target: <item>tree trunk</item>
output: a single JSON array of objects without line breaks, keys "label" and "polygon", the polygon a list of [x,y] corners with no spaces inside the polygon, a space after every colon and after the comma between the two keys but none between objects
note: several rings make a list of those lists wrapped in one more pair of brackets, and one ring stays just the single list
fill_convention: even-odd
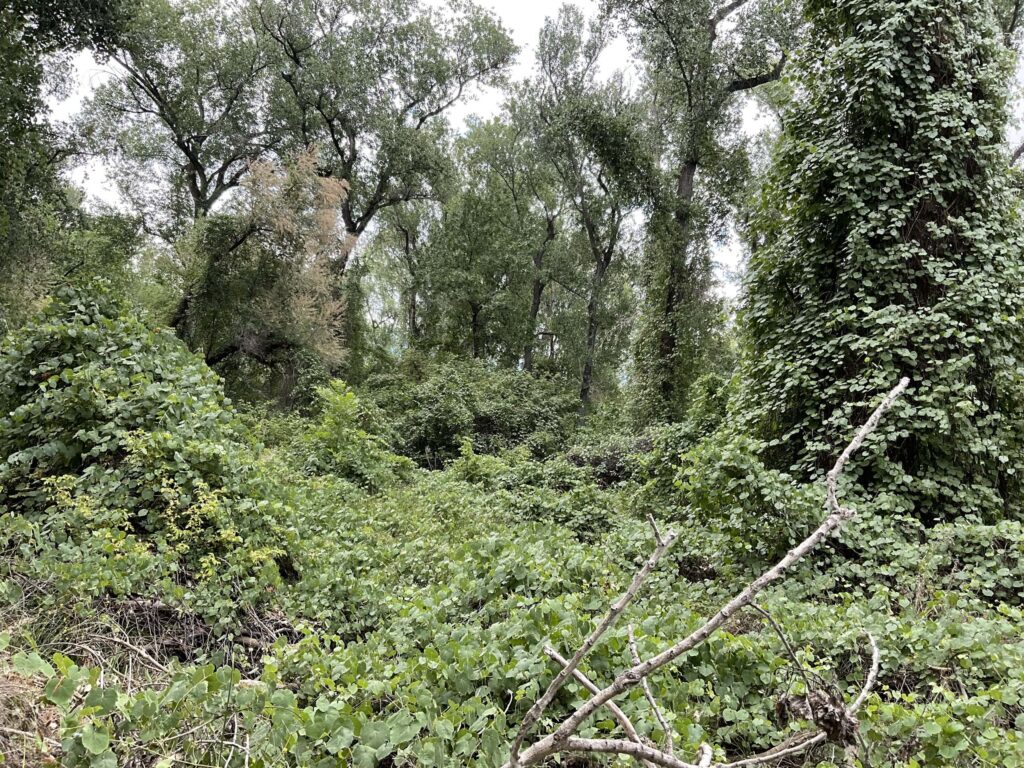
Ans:
[{"label": "tree trunk", "polygon": [[546,284],[539,277],[535,277],[533,283],[531,304],[528,325],[529,335],[524,347],[523,360],[523,367],[525,371],[533,371],[534,352],[536,337],[537,320],[541,304],[543,292]]},{"label": "tree trunk", "polygon": [[581,414],[586,413],[590,407],[594,368],[599,327],[598,313],[600,308],[600,301],[603,290],[605,275],[611,258],[602,256],[596,261],[592,285],[587,307],[587,326],[586,347],[580,392]]},{"label": "tree trunk", "polygon": [[418,291],[415,284],[409,289],[408,304],[408,322],[410,339],[416,341],[420,339],[421,335],[421,330],[418,323],[418,301],[417,297]]},{"label": "tree trunk", "polygon": [[472,356],[475,360],[482,357],[483,353],[481,311],[483,306],[476,304],[471,304],[471,334]]},{"label": "tree trunk", "polygon": [[528,320],[528,334],[523,353],[523,367],[525,371],[532,371],[537,331],[537,321],[546,284],[542,277],[543,262],[548,246],[556,239],[555,217],[550,214],[547,218],[547,227],[545,240],[540,249],[533,256],[534,275],[530,313]]},{"label": "tree trunk", "polygon": [[671,255],[666,283],[661,333],[658,344],[661,394],[666,406],[670,407],[676,396],[673,360],[678,344],[675,316],[685,289],[684,282],[686,278],[692,221],[692,208],[696,174],[698,162],[692,159],[685,162],[677,174],[676,202],[673,218],[678,230],[679,241],[677,254]]}]

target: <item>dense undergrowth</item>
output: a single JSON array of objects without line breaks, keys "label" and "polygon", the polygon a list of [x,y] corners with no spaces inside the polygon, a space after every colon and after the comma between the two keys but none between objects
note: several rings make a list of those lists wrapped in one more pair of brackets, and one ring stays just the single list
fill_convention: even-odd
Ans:
[{"label": "dense undergrowth", "polygon": [[[541,647],[574,648],[624,587],[651,547],[647,512],[678,528],[682,539],[624,618],[636,624],[641,653],[648,656],[695,627],[820,515],[822,491],[759,466],[753,446],[715,437],[723,413],[713,385],[685,424],[641,436],[591,438],[579,431],[570,450],[537,449],[557,421],[558,405],[538,394],[534,412],[494,407],[483,368],[441,373],[459,380],[447,399],[430,400],[413,390],[402,423],[383,404],[336,381],[323,389],[307,416],[234,411],[215,377],[167,332],[151,332],[106,297],[95,301],[70,291],[4,343],[0,366],[0,751],[10,765],[252,766],[501,765],[519,721],[554,671]],[[968,516],[933,528],[894,512],[883,500],[859,500],[859,517],[824,553],[767,594],[761,605],[783,625],[805,671],[850,696],[860,687],[868,660],[865,632],[875,633],[883,650],[880,682],[862,714],[862,732],[871,766],[1014,766],[1024,764],[1024,530],[1018,520],[987,524]],[[650,680],[675,733],[678,754],[692,755],[707,740],[722,760],[770,747],[800,726],[779,721],[775,702],[804,684],[780,640],[759,614],[745,611],[708,642]],[[457,412],[443,470],[428,469],[399,454],[430,429],[449,429],[443,409]],[[587,659],[587,673],[600,682],[628,663],[624,621]],[[643,735],[664,738],[636,690],[621,702]],[[471,405],[490,402],[489,440],[475,440]],[[841,765],[842,749],[825,745],[805,758],[808,765]],[[568,685],[547,717],[560,718],[586,694]],[[611,733],[611,719],[594,719],[582,734]]]}]

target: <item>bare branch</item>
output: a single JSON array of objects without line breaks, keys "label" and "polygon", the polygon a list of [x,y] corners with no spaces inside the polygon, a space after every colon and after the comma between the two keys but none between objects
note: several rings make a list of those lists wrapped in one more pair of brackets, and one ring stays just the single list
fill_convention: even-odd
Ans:
[{"label": "bare branch", "polygon": [[1011,164],[1016,164],[1024,154],[1024,141],[1013,151],[1011,158]]},{"label": "bare branch", "polygon": [[784,68],[787,61],[787,53],[783,51],[779,59],[771,69],[753,76],[741,78],[735,78],[726,85],[726,90],[731,93],[746,91],[777,80],[781,77]]},{"label": "bare branch", "polygon": [[626,591],[612,607],[607,614],[561,671],[552,681],[545,693],[531,708],[525,717],[512,747],[510,761],[511,766],[518,765],[519,749],[528,731],[537,721],[560,689],[601,637],[614,623],[638,592],[644,581],[675,541],[677,536],[674,532],[670,532],[666,538],[656,546],[655,550],[635,576]]},{"label": "bare branch", "polygon": [[777,747],[755,756],[725,764],[717,764],[713,768],[743,768],[777,761],[782,758],[799,754],[826,740],[826,735],[822,730],[812,736],[809,731],[797,734],[790,740]]},{"label": "bare branch", "polygon": [[[606,707],[619,723],[630,740],[639,744],[644,743],[627,715],[613,702],[607,702]],[[600,688],[577,668],[573,673],[573,677],[587,690],[592,694],[598,693]],[[546,654],[564,668],[570,663],[565,658],[550,646],[545,646],[544,650]]]},{"label": "bare branch", "polygon": [[[538,719],[560,688],[600,637],[611,625],[638,591],[644,580],[677,536],[673,533],[658,547],[634,579],[628,590],[611,609],[608,614],[528,713],[514,743],[506,768],[535,764],[553,754],[565,751],[608,752],[636,756],[668,768],[691,768],[688,764],[666,753],[624,740],[588,740],[575,737],[576,731],[590,716],[617,696],[643,682],[648,675],[704,642],[736,612],[751,604],[757,595],[853,517],[855,511],[840,506],[837,497],[839,479],[851,457],[877,427],[882,417],[910,384],[905,377],[881,402],[840,455],[826,479],[826,519],[798,545],[728,602],[701,627],[663,652],[620,673],[611,684],[586,701],[555,730],[520,754],[519,750],[528,730]],[[851,718],[866,698],[877,677],[878,661],[877,645],[872,637],[873,663],[861,695],[847,711]],[[728,768],[755,764],[782,756],[783,751],[773,750],[762,755],[732,764]],[[828,737],[823,731],[786,750],[802,751]]]},{"label": "bare branch", "polygon": [[872,650],[872,663],[867,677],[860,693],[855,701],[848,709],[851,714],[855,714],[862,707],[873,688],[877,680],[880,668],[880,651],[876,640],[873,635],[868,634],[869,640]]},{"label": "bare branch", "polygon": [[[644,677],[641,682],[645,696],[665,734],[665,750],[670,755],[674,754],[673,732],[666,720],[651,690],[648,679]],[[635,638],[633,625],[628,626],[628,642],[634,666],[641,663]],[[653,525],[653,516],[651,520]]]},{"label": "bare branch", "polygon": [[771,614],[753,602],[749,606],[767,619],[781,641],[784,647],[805,684],[805,699],[813,720],[816,722],[813,700],[811,695],[812,687],[803,666],[785,635],[781,627]]},{"label": "bare branch", "polygon": [[713,34],[716,30],[717,26],[730,15],[748,2],[750,0],[730,0],[732,1],[718,9],[708,20],[708,26]]},{"label": "bare branch", "polygon": [[653,531],[657,545],[662,545],[664,542],[662,535],[653,514],[648,514],[647,519]]}]

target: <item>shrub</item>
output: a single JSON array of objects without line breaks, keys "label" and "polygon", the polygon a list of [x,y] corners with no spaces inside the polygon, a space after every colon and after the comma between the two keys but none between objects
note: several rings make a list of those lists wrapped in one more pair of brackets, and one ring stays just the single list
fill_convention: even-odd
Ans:
[{"label": "shrub", "polygon": [[94,594],[161,590],[166,598],[182,602],[192,590],[212,591],[197,607],[226,626],[236,604],[225,596],[242,590],[255,606],[264,600],[264,587],[278,582],[278,564],[287,561],[287,510],[253,452],[242,440],[238,421],[222,392],[220,380],[167,331],[151,331],[100,288],[94,298],[70,289],[62,291],[42,314],[5,339],[0,358],[0,512],[8,521],[0,548],[17,548],[34,574]]},{"label": "shrub", "polygon": [[352,481],[375,492],[407,476],[413,465],[407,458],[396,456],[388,451],[386,439],[376,433],[386,429],[382,413],[371,404],[367,405],[343,382],[336,380],[316,390],[321,410],[310,422],[308,430],[302,437],[302,449],[305,457],[304,468],[309,474],[333,474]]},{"label": "shrub", "polygon": [[393,420],[397,435],[396,450],[428,467],[444,464],[458,456],[462,437],[470,437],[477,452],[490,454],[525,444],[537,453],[544,455],[559,447],[572,429],[578,404],[575,395],[557,380],[536,377],[524,372],[492,368],[479,361],[453,361],[428,366],[425,373],[411,381],[403,376],[376,377],[368,382],[366,391]]}]

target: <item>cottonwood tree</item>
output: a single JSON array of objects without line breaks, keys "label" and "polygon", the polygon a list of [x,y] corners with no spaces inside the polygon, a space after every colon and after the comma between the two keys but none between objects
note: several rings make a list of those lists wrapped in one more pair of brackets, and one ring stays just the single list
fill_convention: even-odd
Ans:
[{"label": "cottonwood tree", "polygon": [[601,82],[597,76],[598,59],[607,42],[607,27],[598,19],[588,24],[577,6],[563,5],[556,19],[548,19],[540,32],[537,56],[537,73],[528,88],[532,92],[531,117],[540,150],[556,176],[559,190],[583,235],[591,263],[586,288],[586,338],[580,378],[580,402],[583,411],[590,408],[602,313],[611,268],[622,257],[629,216],[639,205],[646,166],[640,130],[640,113],[620,74]]},{"label": "cottonwood tree", "polygon": [[835,2],[809,1],[811,32],[797,71],[802,87],[789,115],[764,200],[742,316],[746,337],[743,398],[737,411],[747,414],[747,429],[768,441],[767,461],[808,479],[821,475],[843,437],[865,408],[868,394],[897,374],[912,372],[919,383],[886,431],[897,438],[882,456],[864,466],[860,480],[870,492],[891,492],[890,503],[928,523],[974,513],[987,520],[999,519],[1020,504],[1020,484],[1011,462],[1024,444],[1024,391],[1021,387],[1022,246],[1019,205],[1008,186],[1003,141],[1011,60],[989,3],[936,0],[906,3],[871,0]]},{"label": "cottonwood tree", "polygon": [[439,207],[426,201],[413,201],[408,203],[389,207],[382,212],[380,230],[371,247],[379,257],[376,261],[375,283],[379,288],[382,301],[386,301],[391,293],[398,293],[400,324],[404,327],[405,343],[409,349],[419,346],[424,332],[421,314],[425,288],[426,250],[431,238],[431,226],[437,223]]},{"label": "cottonwood tree", "polygon": [[518,358],[522,333],[521,328],[528,302],[527,294],[529,275],[527,263],[519,257],[519,234],[506,220],[513,216],[507,188],[486,166],[475,159],[471,142],[459,142],[457,154],[461,181],[458,189],[443,205],[440,221],[428,244],[424,266],[426,300],[423,315],[428,344],[432,347],[510,363]]},{"label": "cottonwood tree", "polygon": [[522,333],[522,368],[527,371],[533,370],[544,294],[558,268],[558,242],[564,207],[553,166],[543,153],[528,115],[517,114],[518,102],[513,98],[506,106],[505,113],[500,118],[475,125],[467,137],[474,162],[493,177],[504,191],[507,201],[501,212],[501,222],[515,238],[514,246],[517,257],[528,260],[531,267],[530,302]]},{"label": "cottonwood tree", "polygon": [[638,340],[636,358],[646,418],[675,420],[683,416],[689,384],[703,372],[706,356],[717,341],[722,312],[715,294],[710,245],[713,238],[723,236],[728,212],[746,174],[745,143],[739,135],[739,106],[745,94],[780,77],[799,25],[794,3],[783,0],[604,0],[605,12],[624,22],[644,66],[646,90],[652,124],[651,136],[666,173],[655,193],[648,231],[644,325]]},{"label": "cottonwood tree", "polygon": [[237,7],[208,0],[191,0],[183,5],[165,0],[143,0],[138,3],[118,49],[111,56],[117,70],[114,78],[99,87],[88,103],[78,125],[95,151],[101,152],[124,199],[142,219],[145,230],[166,246],[179,296],[166,320],[192,348],[205,347],[197,327],[205,310],[196,306],[197,297],[218,293],[217,275],[228,274],[252,230],[230,226],[231,237],[206,239],[204,248],[173,248],[182,238],[201,239],[206,236],[192,229],[210,230],[203,222],[240,186],[251,166],[272,156],[279,142],[267,125],[265,107],[270,81],[269,57]]},{"label": "cottonwood tree", "polygon": [[171,243],[195,221],[209,215],[231,190],[239,186],[251,164],[270,155],[278,142],[267,126],[265,107],[270,82],[269,59],[261,42],[246,24],[246,16],[235,7],[208,0],[189,0],[185,5],[164,0],[142,0],[135,9],[121,46],[112,54],[116,76],[99,87],[87,104],[79,126],[110,164],[121,193],[143,217],[149,232]]},{"label": "cottonwood tree", "polygon": [[[414,0],[356,0],[352,2],[255,0],[250,7],[251,21],[274,48],[274,82],[268,98],[274,130],[293,149],[317,148],[319,173],[348,181],[350,193],[341,206],[341,218],[350,236],[360,237],[382,209],[413,200],[432,199],[438,178],[448,172],[445,114],[476,84],[498,84],[516,49],[496,18],[469,2],[456,2],[446,14]],[[337,277],[343,276],[347,262],[342,257],[332,265]]]}]

